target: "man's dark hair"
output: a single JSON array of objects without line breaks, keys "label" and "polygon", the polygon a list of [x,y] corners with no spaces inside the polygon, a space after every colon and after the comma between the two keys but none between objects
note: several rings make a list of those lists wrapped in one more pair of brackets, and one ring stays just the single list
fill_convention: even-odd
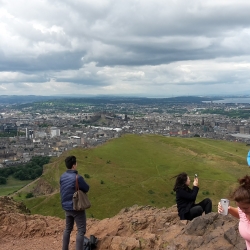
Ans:
[{"label": "man's dark hair", "polygon": [[74,156],[68,156],[65,160],[65,164],[68,169],[72,169],[73,165],[76,165],[76,157]]}]

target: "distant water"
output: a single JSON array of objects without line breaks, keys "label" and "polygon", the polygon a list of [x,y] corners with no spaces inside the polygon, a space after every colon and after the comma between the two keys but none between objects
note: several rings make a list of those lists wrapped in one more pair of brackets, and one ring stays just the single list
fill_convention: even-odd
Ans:
[{"label": "distant water", "polygon": [[[222,100],[214,100],[213,103],[249,103],[250,105],[250,98],[226,98]],[[210,101],[203,101],[206,103],[210,103]]]}]

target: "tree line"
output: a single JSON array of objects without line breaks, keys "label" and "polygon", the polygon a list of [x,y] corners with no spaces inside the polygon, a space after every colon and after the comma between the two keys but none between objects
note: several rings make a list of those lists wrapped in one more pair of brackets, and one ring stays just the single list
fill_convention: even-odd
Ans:
[{"label": "tree line", "polygon": [[44,157],[42,156],[34,156],[27,164],[9,167],[7,167],[0,169],[0,184],[5,184],[7,183],[7,179],[11,174],[15,178],[21,180],[33,180],[37,178],[42,175],[43,169],[43,165],[48,164],[50,160],[49,156]]}]

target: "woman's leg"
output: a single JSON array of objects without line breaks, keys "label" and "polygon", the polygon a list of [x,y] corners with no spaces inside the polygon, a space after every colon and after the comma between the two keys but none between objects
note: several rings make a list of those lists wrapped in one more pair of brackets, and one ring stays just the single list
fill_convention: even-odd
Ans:
[{"label": "woman's leg", "polygon": [[62,250],[67,250],[69,249],[70,235],[73,228],[74,222],[74,218],[71,213],[71,211],[65,211],[66,223],[66,227],[64,231],[63,238],[63,243]]},{"label": "woman's leg", "polygon": [[196,205],[190,209],[190,211],[186,214],[185,215],[185,219],[189,220],[193,220],[194,218],[202,215],[203,211],[202,207],[197,204],[198,205]]},{"label": "woman's leg", "polygon": [[205,199],[199,203],[197,205],[201,206],[203,210],[205,213],[206,214],[210,213],[212,210],[212,201],[208,198]]},{"label": "woman's leg", "polygon": [[85,211],[75,211],[75,215],[74,217],[77,227],[78,233],[77,231],[76,242],[76,250],[82,250],[83,248],[84,236],[86,232],[86,215]]}]

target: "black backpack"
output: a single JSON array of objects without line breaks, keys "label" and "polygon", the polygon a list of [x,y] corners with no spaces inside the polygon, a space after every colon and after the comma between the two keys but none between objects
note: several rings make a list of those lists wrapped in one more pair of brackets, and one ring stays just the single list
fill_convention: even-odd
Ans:
[{"label": "black backpack", "polygon": [[84,236],[83,250],[92,250],[96,248],[97,246],[98,239],[93,235],[90,235],[90,238],[86,238],[88,237]]}]

